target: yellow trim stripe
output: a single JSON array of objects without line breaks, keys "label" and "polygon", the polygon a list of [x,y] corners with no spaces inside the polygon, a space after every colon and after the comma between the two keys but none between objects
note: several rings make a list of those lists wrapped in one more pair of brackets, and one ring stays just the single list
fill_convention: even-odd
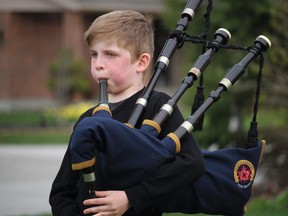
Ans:
[{"label": "yellow trim stripe", "polygon": [[105,106],[100,106],[96,107],[93,111],[93,115],[97,112],[102,110],[107,111],[112,117],[112,114],[109,108]]},{"label": "yellow trim stripe", "polygon": [[145,119],[142,124],[150,125],[151,126],[156,129],[159,134],[160,134],[161,130],[161,126],[159,124],[152,120],[146,119]]},{"label": "yellow trim stripe", "polygon": [[175,143],[176,147],[175,145],[175,152],[178,153],[181,151],[181,143],[179,139],[175,133],[169,133],[167,136],[171,138]]},{"label": "yellow trim stripe", "polygon": [[92,159],[84,162],[76,163],[72,164],[72,170],[82,170],[82,169],[90,167],[94,165],[96,161],[96,157],[95,157]]},{"label": "yellow trim stripe", "polygon": [[125,125],[131,128],[134,128],[134,126],[130,125],[132,124],[126,123],[125,124]]},{"label": "yellow trim stripe", "polygon": [[266,145],[266,140],[261,140],[262,144],[262,146],[260,158],[259,163],[261,162],[264,152]]}]

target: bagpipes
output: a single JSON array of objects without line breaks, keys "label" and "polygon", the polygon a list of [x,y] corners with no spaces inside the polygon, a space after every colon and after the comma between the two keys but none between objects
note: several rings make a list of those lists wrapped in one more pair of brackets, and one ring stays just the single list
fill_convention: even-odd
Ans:
[{"label": "bagpipes", "polygon": [[[168,57],[172,55],[178,42],[177,37],[168,39],[156,64],[154,72],[142,97],[137,102],[136,107],[127,125],[112,119],[109,107],[106,88],[106,80],[100,80],[100,100],[91,117],[84,118],[76,127],[71,137],[70,150],[73,170],[81,170],[85,181],[88,185],[91,196],[95,196],[95,185],[96,178],[94,168],[96,161],[96,151],[104,153],[107,157],[105,162],[108,176],[118,188],[124,189],[134,185],[144,178],[148,176],[160,166],[159,159],[164,158],[172,158],[180,151],[182,139],[193,131],[198,120],[208,109],[212,104],[220,99],[220,95],[227,90],[242,76],[249,63],[272,45],[268,38],[262,35],[256,38],[247,55],[237,64],[230,68],[224,78],[220,81],[217,89],[211,92],[209,96],[199,108],[174,131],[161,140],[157,137],[161,130],[161,126],[173,111],[175,105],[187,89],[191,87],[208,65],[212,56],[221,46],[226,44],[231,37],[229,32],[224,29],[218,29],[215,34],[210,48],[198,58],[176,92],[171,98],[159,111],[152,120],[145,120],[139,129],[134,127],[146,106],[149,97],[157,81],[159,75],[168,65]],[[203,213],[239,216],[244,214],[244,208],[251,195],[252,187],[265,145],[265,141],[259,141],[254,130],[252,140],[245,148],[228,148],[217,150],[212,152],[202,151],[206,168],[205,174],[192,184],[182,198],[188,205],[163,209],[164,212]],[[201,1],[189,1],[186,6],[179,22],[182,30],[184,30]],[[121,150],[125,148],[125,155]],[[122,174],[129,172],[129,176]],[[118,131],[112,134],[111,131]],[[121,139],[121,149],[119,143]]]}]

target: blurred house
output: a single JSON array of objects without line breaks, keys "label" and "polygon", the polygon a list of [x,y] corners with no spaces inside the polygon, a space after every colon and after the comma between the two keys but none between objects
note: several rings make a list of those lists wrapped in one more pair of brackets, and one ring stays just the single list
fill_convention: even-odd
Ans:
[{"label": "blurred house", "polygon": [[[9,111],[17,109],[35,109],[55,103],[55,96],[46,85],[50,75],[50,67],[51,63],[62,49],[68,48],[72,50],[75,57],[76,58],[87,63],[87,76],[90,76],[89,65],[89,58],[86,45],[83,40],[83,34],[95,18],[101,14],[110,11],[118,9],[132,9],[147,14],[151,14],[154,18],[164,9],[161,0],[60,0],[0,0],[0,110],[4,110]],[[159,34],[156,38],[156,43],[163,45],[167,37],[167,32],[157,30]]]}]

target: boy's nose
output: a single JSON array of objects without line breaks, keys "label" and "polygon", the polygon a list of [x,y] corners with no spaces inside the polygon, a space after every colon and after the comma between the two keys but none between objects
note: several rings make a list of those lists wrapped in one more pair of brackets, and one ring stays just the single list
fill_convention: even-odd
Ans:
[{"label": "boy's nose", "polygon": [[105,68],[101,65],[96,65],[96,70],[99,71],[104,69]]},{"label": "boy's nose", "polygon": [[102,60],[100,60],[102,59],[98,57],[96,61],[95,59],[95,66],[96,70],[103,70],[104,68],[104,64]]}]

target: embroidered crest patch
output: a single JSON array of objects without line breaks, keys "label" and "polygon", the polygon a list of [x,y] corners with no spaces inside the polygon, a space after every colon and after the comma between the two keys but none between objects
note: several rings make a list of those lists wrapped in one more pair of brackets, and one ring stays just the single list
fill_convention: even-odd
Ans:
[{"label": "embroidered crest patch", "polygon": [[255,170],[253,165],[250,161],[246,160],[239,160],[236,164],[234,168],[234,180],[238,187],[242,189],[245,189],[249,187],[252,183],[254,179],[255,175]]}]

